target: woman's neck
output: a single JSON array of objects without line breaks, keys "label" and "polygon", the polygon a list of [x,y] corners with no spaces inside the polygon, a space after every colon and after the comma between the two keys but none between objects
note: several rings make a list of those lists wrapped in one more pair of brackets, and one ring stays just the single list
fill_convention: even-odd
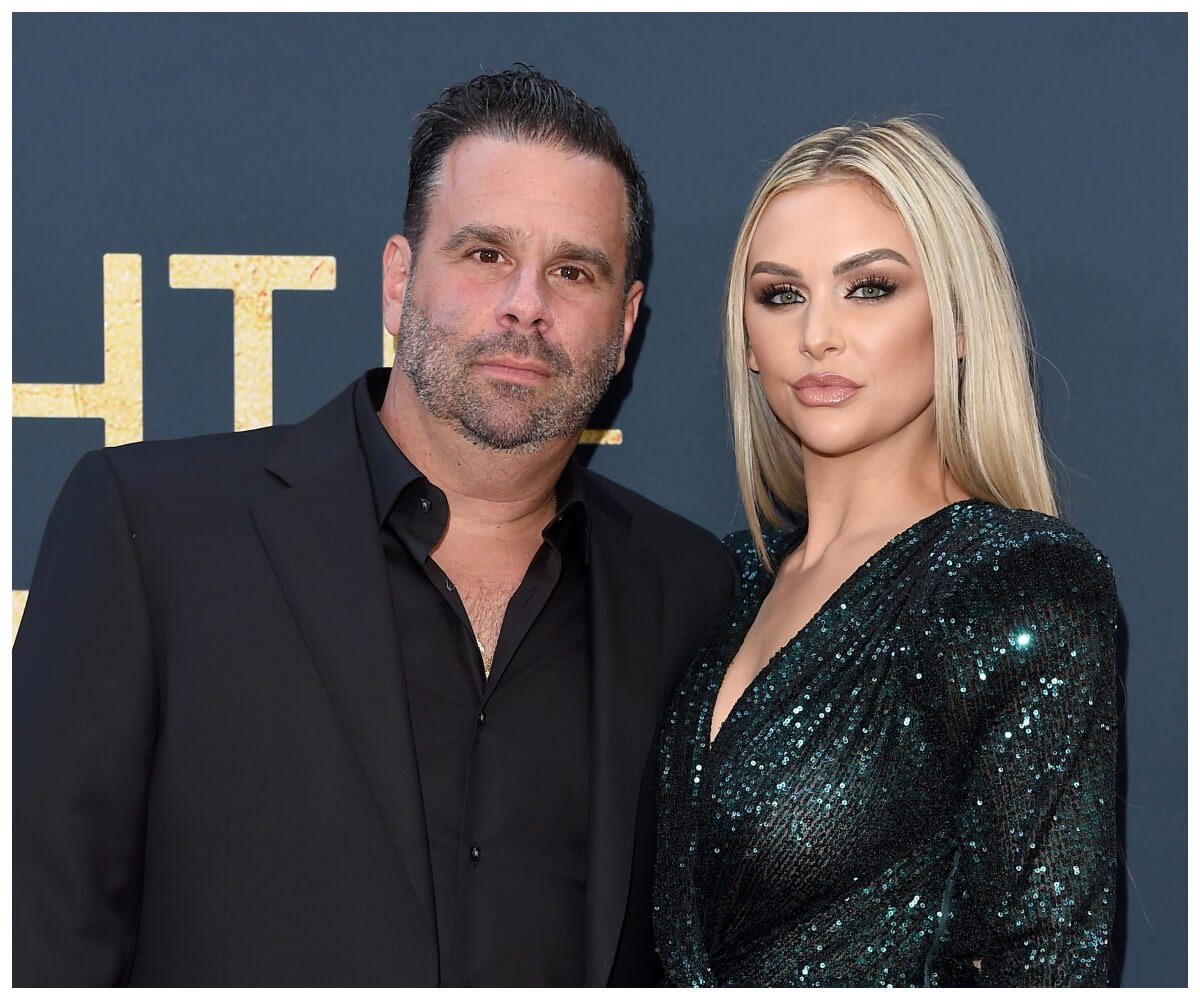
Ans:
[{"label": "woman's neck", "polygon": [[849,455],[825,456],[806,451],[804,461],[808,522],[802,559],[806,563],[818,560],[831,544],[859,538],[878,538],[883,542],[950,503],[969,498],[946,469],[932,436],[910,447],[882,447],[876,445]]}]

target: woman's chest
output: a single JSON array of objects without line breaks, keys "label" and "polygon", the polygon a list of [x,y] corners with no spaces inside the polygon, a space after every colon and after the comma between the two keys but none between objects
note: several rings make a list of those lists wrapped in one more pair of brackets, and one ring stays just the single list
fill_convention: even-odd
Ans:
[{"label": "woman's chest", "polygon": [[[696,841],[700,884],[736,875],[743,889],[763,898],[782,892],[805,898],[834,891],[913,853],[952,824],[962,763],[960,751],[947,725],[945,673],[935,667],[921,613],[892,615],[867,628],[858,613],[827,614],[786,645],[746,689],[711,746],[701,746],[699,736],[706,731],[702,710],[697,729]],[[708,688],[713,697],[721,669],[715,664]]]}]

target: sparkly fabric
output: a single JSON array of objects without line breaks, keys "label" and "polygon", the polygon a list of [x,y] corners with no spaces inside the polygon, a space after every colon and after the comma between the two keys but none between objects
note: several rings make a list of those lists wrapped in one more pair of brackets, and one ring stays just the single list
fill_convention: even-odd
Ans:
[{"label": "sparkly fabric", "polygon": [[[939,511],[901,533],[861,566],[748,686],[709,748],[710,713],[726,667],[740,645],[772,583],[745,532],[726,540],[743,570],[740,590],[723,624],[690,668],[671,704],[661,741],[655,929],[669,985],[927,986],[1104,985],[1116,868],[1114,650],[1117,594],[1108,562],[1075,529],[1045,515],[966,500]],[[802,531],[767,536],[776,564],[800,543]]]}]

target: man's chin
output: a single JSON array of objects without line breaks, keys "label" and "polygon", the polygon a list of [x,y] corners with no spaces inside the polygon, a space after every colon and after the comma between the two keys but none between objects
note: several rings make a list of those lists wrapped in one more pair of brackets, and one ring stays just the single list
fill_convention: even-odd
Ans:
[{"label": "man's chin", "polygon": [[581,428],[565,429],[559,427],[547,428],[538,424],[536,420],[507,421],[500,419],[479,419],[468,417],[457,420],[458,432],[472,443],[491,451],[528,454],[536,452],[552,444],[567,441],[577,436]]},{"label": "man's chin", "polygon": [[542,390],[542,386],[520,381],[514,381],[498,378],[488,378],[485,391],[500,401],[510,400],[529,405],[533,402]]}]

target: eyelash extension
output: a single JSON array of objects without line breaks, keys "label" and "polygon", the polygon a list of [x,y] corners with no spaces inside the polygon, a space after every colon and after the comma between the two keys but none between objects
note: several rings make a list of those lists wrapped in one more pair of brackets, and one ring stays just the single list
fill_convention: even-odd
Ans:
[{"label": "eyelash extension", "polygon": [[763,287],[757,294],[756,299],[761,305],[774,306],[780,305],[770,301],[774,296],[788,292],[795,294],[798,298],[803,298],[802,294],[795,286],[788,284],[774,284]]},{"label": "eyelash extension", "polygon": [[848,295],[864,287],[877,287],[886,294],[894,292],[898,286],[896,282],[884,275],[875,274],[873,275],[864,275],[854,279],[850,284],[847,290]]}]

